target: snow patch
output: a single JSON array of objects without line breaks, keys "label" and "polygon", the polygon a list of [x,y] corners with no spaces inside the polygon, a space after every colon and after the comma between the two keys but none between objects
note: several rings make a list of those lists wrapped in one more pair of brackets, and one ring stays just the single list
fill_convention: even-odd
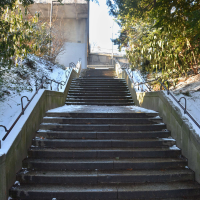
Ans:
[{"label": "snow patch", "polygon": [[[140,73],[140,71],[136,70],[137,71],[133,71],[130,69],[126,69],[126,71],[130,79],[131,80],[133,81],[133,85],[136,92],[149,92],[149,90],[146,84],[140,84],[141,83],[145,82],[145,81],[142,77]],[[139,83],[140,85],[138,86]]]},{"label": "snow patch", "polygon": [[27,174],[29,171],[25,169],[23,172],[23,174]]},{"label": "snow patch", "polygon": [[[30,100],[36,90],[35,83],[38,78],[42,78],[42,76],[46,76],[50,79],[57,81],[57,82],[66,81],[65,85],[59,88],[59,91],[62,92],[64,91],[68,80],[73,69],[66,69],[59,65],[55,65],[49,62],[37,57],[33,55],[28,55],[28,59],[34,61],[34,66],[31,67],[27,65],[21,66],[17,68],[11,68],[16,71],[16,73],[6,74],[2,77],[6,82],[8,84],[3,85],[3,88],[0,88],[0,91],[7,91],[6,95],[3,96],[0,101],[0,106],[1,110],[0,115],[0,124],[5,126],[8,130],[10,128],[21,112],[22,108],[21,107],[21,96],[27,96]],[[5,141],[2,141],[2,146],[0,155],[6,153],[12,144],[20,130],[35,106],[42,95],[44,91],[44,89],[40,89],[29,105],[24,114],[20,118],[8,136]],[[6,133],[4,129],[0,126],[0,141]],[[58,83],[52,83],[52,90],[57,91],[58,89]],[[19,88],[23,86],[20,91],[17,92],[15,87],[14,87],[16,83],[17,83]],[[74,70],[78,72],[81,66],[79,62]],[[24,108],[28,102],[25,97],[23,100]],[[50,84],[44,84],[45,89],[50,89]],[[32,89],[24,90],[28,86]],[[18,81],[15,83],[13,83],[13,79]],[[18,73],[19,77],[15,75]],[[38,81],[38,85],[41,83]]]},{"label": "snow patch", "polygon": [[64,105],[64,106],[53,109],[47,111],[48,114],[48,112],[55,113],[59,113],[62,112],[60,113],[71,112],[78,111],[79,110],[87,107],[87,105]]},{"label": "snow patch", "polygon": [[40,129],[36,132],[49,132],[53,130],[46,130]]},{"label": "snow patch", "polygon": [[135,110],[133,111],[138,112],[151,113],[157,113],[157,112],[153,110],[147,109],[141,107],[135,106],[127,106],[126,107],[131,109],[129,110]]},{"label": "snow patch", "polygon": [[[178,96],[176,93],[172,92],[176,98],[177,99],[179,100],[181,97],[185,97],[187,101],[186,108],[187,110],[198,123],[199,125],[200,123],[200,117],[199,119],[200,113],[200,92],[191,92],[190,95],[192,96],[186,96],[182,94],[178,94]],[[184,114],[184,111],[174,99],[169,95],[167,95],[167,91],[164,91],[164,92],[168,99],[170,99],[177,108],[179,108],[180,111],[183,117],[187,119],[191,124],[193,128],[193,130],[194,128],[196,132],[200,137],[200,129],[198,127],[191,119],[187,114]],[[184,100],[180,101],[180,102],[183,107],[185,107],[185,102]]]},{"label": "snow patch", "polygon": [[19,181],[15,181],[14,185],[16,185],[20,186],[20,182]]},{"label": "snow patch", "polygon": [[[187,110],[191,115],[197,122],[199,125],[200,123],[200,74],[191,77],[186,80],[180,80],[179,84],[177,84],[175,89],[170,87],[170,91],[176,98],[178,101],[181,97],[185,97],[187,101],[187,105],[186,106]],[[134,85],[134,83],[140,82],[138,83],[145,82],[145,81],[141,76],[139,71],[131,71],[131,69],[126,69],[126,71],[129,77],[133,82],[133,84],[134,88],[136,92],[140,92],[149,91],[145,84],[140,85],[139,89],[138,90],[138,86]],[[192,130],[193,128],[199,137],[200,137],[200,129],[191,119],[187,114],[184,114],[184,111],[173,98],[169,95],[167,95],[167,91],[163,91],[166,95],[169,101],[171,101],[178,108],[179,108],[183,117],[182,118],[184,121],[185,119],[189,120]],[[181,103],[184,108],[185,106],[185,102],[183,99],[179,102]]]},{"label": "snow patch", "polygon": [[47,113],[62,113],[79,112],[85,112],[90,113],[88,112],[95,113],[101,112],[106,113],[110,113],[127,112],[132,112],[132,111],[136,113],[158,113],[155,111],[151,110],[136,106],[98,106],[80,105],[64,105],[64,106],[49,110],[48,111]]},{"label": "snow patch", "polygon": [[170,150],[181,150],[175,145],[171,146],[173,147],[169,147]]},{"label": "snow patch", "polygon": [[170,138],[161,138],[161,140],[168,141],[177,141],[175,139],[168,137]]}]

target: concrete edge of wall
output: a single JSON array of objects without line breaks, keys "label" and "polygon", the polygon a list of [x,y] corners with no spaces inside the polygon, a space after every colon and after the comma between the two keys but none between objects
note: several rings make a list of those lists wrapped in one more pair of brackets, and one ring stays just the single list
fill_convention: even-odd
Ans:
[{"label": "concrete edge of wall", "polygon": [[177,146],[181,149],[182,153],[188,160],[188,164],[189,168],[195,172],[195,180],[200,183],[200,137],[192,127],[188,120],[183,116],[179,108],[173,104],[173,102],[169,99],[165,93],[161,91],[155,92],[136,92],[133,86],[133,84],[130,80],[128,75],[127,75],[126,71],[118,71],[118,69],[116,66],[116,71],[118,78],[123,78],[125,79],[129,89],[132,97],[136,105],[142,107],[153,110],[157,111],[162,118],[164,123],[167,124],[167,128],[171,131],[172,136],[176,141]]},{"label": "concrete edge of wall", "polygon": [[62,106],[64,105],[71,83],[73,78],[78,78],[81,70],[80,68],[78,73],[73,70],[66,86],[64,92],[58,92],[46,90],[44,91],[33,109],[27,119],[23,125],[21,125],[21,129],[17,136],[13,142],[11,147],[6,154],[0,154],[0,200],[7,200],[9,195],[9,189],[13,184],[16,179],[16,174],[22,167],[22,160],[27,157],[27,151],[31,144],[34,137],[45,114],[47,110]]}]

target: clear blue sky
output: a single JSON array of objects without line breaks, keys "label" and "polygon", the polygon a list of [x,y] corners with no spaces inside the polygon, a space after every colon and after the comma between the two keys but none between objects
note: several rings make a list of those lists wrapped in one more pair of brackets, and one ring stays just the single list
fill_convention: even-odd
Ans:
[{"label": "clear blue sky", "polygon": [[[113,38],[116,38],[119,30],[119,26],[114,22],[113,17],[109,16],[108,9],[106,4],[106,0],[100,0],[99,3],[99,5],[95,3],[91,2],[90,3],[90,41],[91,45],[96,44],[96,46],[100,46],[102,50],[110,49],[111,51],[112,47],[112,43],[111,41],[112,35],[112,25],[113,27]],[[117,46],[114,46],[114,49],[117,49]],[[114,23],[114,27],[113,25]]]}]

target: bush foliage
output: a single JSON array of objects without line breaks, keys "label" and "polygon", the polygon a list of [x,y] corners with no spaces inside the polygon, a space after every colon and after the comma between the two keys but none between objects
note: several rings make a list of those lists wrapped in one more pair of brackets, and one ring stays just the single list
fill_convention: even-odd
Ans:
[{"label": "bush foliage", "polygon": [[185,75],[190,71],[197,75],[200,62],[200,6],[199,1],[195,0],[148,0],[150,1],[142,0],[107,0],[107,4],[110,8],[110,13],[116,17],[118,22],[121,26],[121,32],[119,38],[114,41],[115,43],[119,45],[119,48],[126,47],[127,58],[128,58],[133,67],[137,67],[142,66],[147,71],[153,72],[158,71],[164,74],[178,76]]}]

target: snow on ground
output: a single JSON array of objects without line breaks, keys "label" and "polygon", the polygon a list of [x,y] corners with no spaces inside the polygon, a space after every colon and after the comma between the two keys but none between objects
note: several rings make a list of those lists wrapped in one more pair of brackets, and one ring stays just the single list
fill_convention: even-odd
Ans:
[{"label": "snow on ground", "polygon": [[[199,125],[200,123],[200,74],[191,77],[186,80],[187,81],[181,82],[174,88],[176,89],[171,89],[171,91],[178,100],[182,97],[185,97],[187,101],[186,106],[187,110],[198,123]],[[183,115],[189,120],[192,125],[193,129],[195,129],[197,134],[200,136],[200,128],[190,119],[188,115],[184,114],[184,110],[180,109]],[[169,97],[177,107],[181,107],[174,101],[174,99],[169,95],[166,96]],[[183,107],[185,107],[185,103],[184,99],[181,99],[180,103],[181,103]]]},{"label": "snow on ground", "polygon": [[55,113],[61,112],[62,113],[78,112],[81,113],[100,113],[98,112],[105,113],[124,113],[122,112],[129,113],[143,113],[141,112],[148,113],[158,113],[152,110],[151,110],[136,106],[106,106],[88,105],[64,105],[64,106],[57,108],[49,110],[48,112]]},{"label": "snow on ground", "polygon": [[[21,107],[21,97],[26,96],[30,99],[36,91],[35,82],[36,78],[42,78],[42,76],[46,76],[50,79],[53,79],[58,82],[66,80],[66,76],[69,76],[71,70],[69,69],[66,70],[63,66],[53,64],[49,62],[37,57],[33,55],[28,55],[29,61],[23,61],[23,66],[14,67],[10,69],[9,73],[5,73],[3,77],[3,83],[0,87],[0,125],[4,125],[8,130],[21,112],[22,108]],[[0,140],[5,134],[4,129],[0,127]],[[58,84],[54,83],[53,82],[52,87],[53,90],[58,91]],[[23,98],[24,106],[26,106],[27,102],[26,98]],[[50,85],[45,85],[46,89],[50,89]],[[60,87],[59,90],[61,92],[65,89],[62,86],[62,90]],[[40,85],[40,81],[38,81],[38,85]],[[33,61],[34,63],[30,62]]]},{"label": "snow on ground", "polygon": [[[180,80],[178,84],[177,84],[175,88],[170,88],[170,90],[178,101],[181,97],[185,97],[187,101],[186,106],[187,110],[194,119],[200,124],[200,74],[191,77],[186,80]],[[184,114],[184,112],[175,100],[169,95],[167,95],[167,91],[164,91],[167,97],[168,98],[179,108],[180,108],[182,115],[186,117],[189,121],[191,123],[193,130],[194,128],[196,132],[200,137],[200,128],[192,121],[188,115]],[[141,82],[145,82],[138,71],[134,71],[128,70],[126,69],[129,75],[132,79],[134,83]],[[140,86],[139,90],[137,84],[135,87],[136,92],[139,92],[148,91],[148,87],[146,90],[144,83],[143,86],[143,91],[141,87]],[[185,107],[185,103],[184,99],[181,99],[180,103]]]},{"label": "snow on ground", "polygon": [[131,69],[126,69],[127,74],[129,74],[129,78],[130,76],[132,80],[135,84],[134,88],[136,92],[142,91],[143,92],[149,92],[149,90],[146,84],[142,84],[138,85],[138,83],[142,83],[146,81],[142,78],[142,77],[140,73],[141,72],[137,70],[135,71],[131,71]]}]

